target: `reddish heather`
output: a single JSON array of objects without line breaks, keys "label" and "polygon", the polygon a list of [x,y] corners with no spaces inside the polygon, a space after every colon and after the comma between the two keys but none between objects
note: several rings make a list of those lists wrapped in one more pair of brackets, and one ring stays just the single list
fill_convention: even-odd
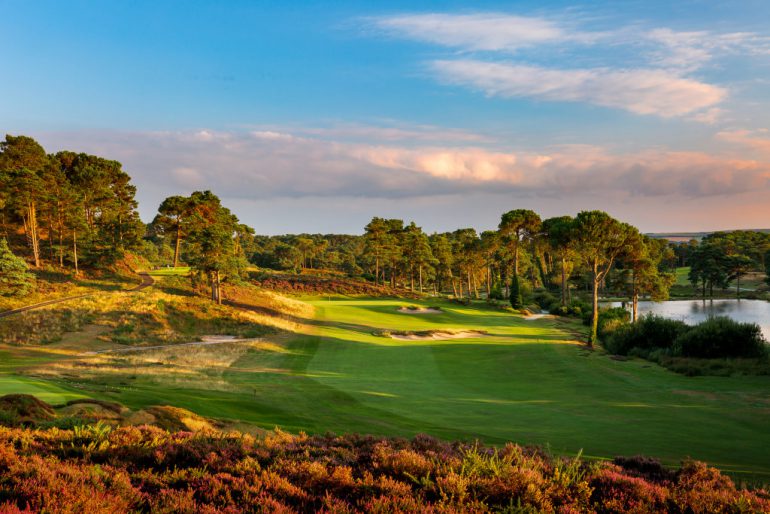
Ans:
[{"label": "reddish heather", "polygon": [[150,426],[113,429],[99,425],[67,431],[0,428],[0,512],[70,512],[74,513],[153,512],[226,513],[253,512],[316,512],[337,513],[370,512],[448,513],[501,511],[508,512],[660,512],[705,513],[770,512],[770,497],[767,492],[738,490],[730,479],[702,463],[687,462],[677,471],[668,471],[655,462],[644,458],[616,459],[615,463],[599,463],[553,458],[537,450],[508,445],[498,450],[483,446],[441,442],[423,435],[409,440],[351,436],[308,437],[275,432],[260,440],[243,434],[168,432]]}]

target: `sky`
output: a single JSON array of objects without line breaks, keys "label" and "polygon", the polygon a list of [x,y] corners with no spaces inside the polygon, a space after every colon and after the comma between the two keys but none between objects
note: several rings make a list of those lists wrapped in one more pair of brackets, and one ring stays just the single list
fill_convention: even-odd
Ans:
[{"label": "sky", "polygon": [[0,0],[0,131],[34,136],[49,152],[69,149],[119,160],[136,185],[141,217],[150,222],[164,197],[209,189],[258,233],[359,233],[374,215],[412,220],[429,232],[468,227],[494,229],[504,211],[529,207],[545,218],[599,208],[650,233],[770,227],[770,1],[756,0],[503,1],[164,1],[52,1]]}]

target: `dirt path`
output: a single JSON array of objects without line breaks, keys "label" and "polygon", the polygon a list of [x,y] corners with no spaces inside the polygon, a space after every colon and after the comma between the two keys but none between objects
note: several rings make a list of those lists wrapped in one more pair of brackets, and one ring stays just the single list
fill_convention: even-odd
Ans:
[{"label": "dirt path", "polygon": [[[0,312],[0,318],[1,318],[43,307],[64,302],[88,297],[103,293],[87,293],[84,294],[60,298],[46,301],[2,312]],[[148,273],[138,273],[142,280],[142,283],[131,289],[115,292],[135,292],[140,291],[154,284],[154,280]]]}]

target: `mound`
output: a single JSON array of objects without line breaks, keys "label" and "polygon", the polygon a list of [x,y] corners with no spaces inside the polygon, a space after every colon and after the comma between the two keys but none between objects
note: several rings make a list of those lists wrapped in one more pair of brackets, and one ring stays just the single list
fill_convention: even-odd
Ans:
[{"label": "mound", "polygon": [[4,422],[10,425],[26,425],[49,421],[56,419],[56,413],[52,406],[47,403],[40,400],[33,396],[24,394],[10,394],[0,397],[0,413]]},{"label": "mound", "polygon": [[116,422],[122,420],[124,414],[128,412],[127,408],[117,403],[92,399],[80,399],[67,402],[65,406],[57,408],[58,417],[79,419],[88,422],[101,421],[110,422]]},{"label": "mound", "polygon": [[134,424],[142,418],[143,424],[150,424],[169,431],[187,431],[194,432],[204,430],[215,430],[220,427],[214,425],[211,421],[188,410],[176,407],[168,406],[154,406],[148,408],[143,411],[139,411],[127,419]]}]

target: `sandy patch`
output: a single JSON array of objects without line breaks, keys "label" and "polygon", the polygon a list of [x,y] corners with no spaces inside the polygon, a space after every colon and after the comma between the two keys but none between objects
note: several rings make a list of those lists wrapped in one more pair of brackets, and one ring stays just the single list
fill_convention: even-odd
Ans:
[{"label": "sandy patch", "polygon": [[164,345],[148,346],[138,346],[127,348],[112,349],[86,352],[82,353],[83,356],[90,355],[95,355],[109,353],[119,353],[138,352],[154,350],[161,350],[178,348],[183,347],[197,347],[229,343],[248,342],[258,341],[258,339],[240,338],[228,335],[208,335],[201,337],[202,341],[187,343],[181,343]]},{"label": "sandy patch", "polygon": [[438,314],[443,313],[441,309],[430,307],[400,307],[397,312],[408,314]]},{"label": "sandy patch", "polygon": [[409,333],[390,333],[389,337],[393,339],[414,341],[431,340],[444,340],[470,338],[484,337],[488,334],[480,331],[472,331],[458,331],[456,332],[444,331]]},{"label": "sandy patch", "polygon": [[545,318],[549,318],[553,317],[552,315],[545,313],[539,313],[535,314],[531,314],[527,316],[526,315],[523,319],[527,321],[532,321]]}]

